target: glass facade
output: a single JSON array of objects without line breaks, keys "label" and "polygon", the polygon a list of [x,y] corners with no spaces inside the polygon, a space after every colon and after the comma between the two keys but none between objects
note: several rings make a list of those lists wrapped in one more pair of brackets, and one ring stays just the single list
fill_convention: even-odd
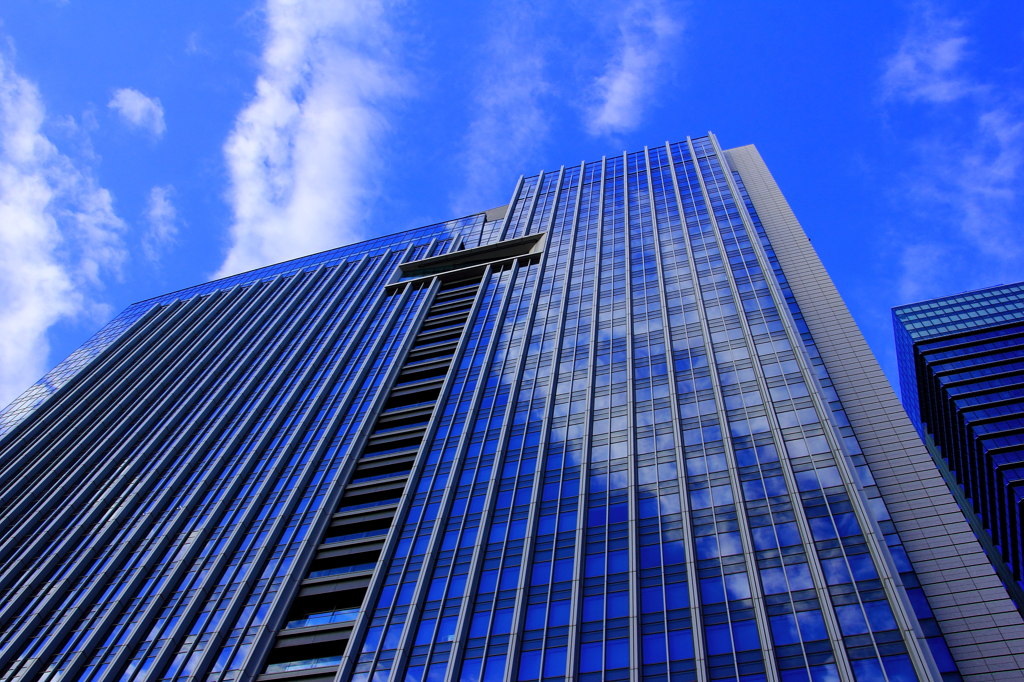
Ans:
[{"label": "glass facade", "polygon": [[503,216],[490,212],[376,239],[145,301],[131,307],[3,413],[0,447],[0,679],[152,680],[732,680],[773,682],[961,679],[835,388],[744,183],[710,135],[522,178]]},{"label": "glass facade", "polygon": [[904,404],[965,512],[971,519],[991,558],[1020,609],[1024,611],[1024,413],[1024,281],[894,308],[893,315]]}]

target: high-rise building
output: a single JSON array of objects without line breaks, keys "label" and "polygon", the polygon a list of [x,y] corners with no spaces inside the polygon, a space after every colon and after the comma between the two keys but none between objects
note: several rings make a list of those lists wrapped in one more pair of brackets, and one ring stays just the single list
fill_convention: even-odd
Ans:
[{"label": "high-rise building", "polygon": [[1024,611],[1024,413],[1024,282],[989,288],[897,307],[893,310],[902,398],[913,422],[1019,608]]},{"label": "high-rise building", "polygon": [[1003,680],[1024,678],[1024,624],[754,147],[724,150],[708,135],[520,179],[508,207],[384,237],[194,287],[133,305],[5,411],[0,449],[0,674],[4,680],[700,680]]}]

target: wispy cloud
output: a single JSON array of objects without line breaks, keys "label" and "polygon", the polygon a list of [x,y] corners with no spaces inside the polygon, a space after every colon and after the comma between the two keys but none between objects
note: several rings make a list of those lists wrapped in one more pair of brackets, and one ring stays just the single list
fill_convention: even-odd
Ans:
[{"label": "wispy cloud", "polygon": [[267,30],[254,97],[237,118],[224,149],[231,181],[228,197],[234,213],[228,253],[218,275],[223,276],[351,242],[362,236],[361,224],[368,200],[374,193],[373,172],[380,162],[377,146],[387,125],[385,110],[388,101],[404,91],[403,79],[396,69],[391,52],[394,34],[386,19],[386,3],[376,0],[352,0],[345,2],[320,2],[316,0],[268,0],[265,10]]},{"label": "wispy cloud", "polygon": [[666,0],[591,1],[562,3],[544,2],[505,3],[487,19],[489,28],[479,54],[470,110],[474,114],[460,148],[465,184],[453,199],[453,211],[462,214],[480,209],[504,198],[509,182],[537,159],[550,142],[553,129],[567,127],[568,134],[577,134],[579,125],[590,135],[616,135],[638,128],[653,96],[673,68],[683,24],[676,9]]},{"label": "wispy cloud", "polygon": [[490,208],[496,187],[507,188],[510,180],[519,174],[523,166],[544,143],[548,135],[550,120],[545,112],[544,99],[550,89],[547,74],[549,55],[549,38],[541,32],[539,25],[544,20],[541,8],[528,4],[509,3],[493,23],[501,29],[493,31],[487,39],[483,61],[475,77],[477,82],[471,109],[476,112],[461,148],[465,182],[453,201],[453,211],[460,215]]},{"label": "wispy cloud", "polygon": [[174,188],[169,185],[153,187],[150,192],[145,213],[146,229],[142,238],[142,244],[144,253],[148,259],[154,261],[158,260],[164,250],[174,243],[178,232],[178,221],[177,212],[172,200]]},{"label": "wispy cloud", "polygon": [[888,58],[882,80],[884,95],[887,99],[936,103],[952,102],[979,90],[979,85],[962,73],[962,63],[966,55],[969,42],[965,34],[964,22],[944,16],[929,4],[919,4],[909,29],[895,54]]},{"label": "wispy cloud", "polygon": [[925,106],[926,117],[918,115],[901,139],[916,152],[917,162],[904,189],[927,226],[927,233],[901,247],[899,290],[910,300],[988,284],[1024,275],[1024,248],[1019,237],[1024,211],[1021,188],[1024,184],[1024,91],[994,81],[979,73],[971,57],[970,31],[966,22],[942,14],[937,8],[924,2],[916,5],[908,31],[895,54],[886,61],[881,83],[883,99],[890,113],[901,114],[911,105]]},{"label": "wispy cloud", "polygon": [[166,130],[163,107],[159,99],[146,96],[137,90],[129,88],[122,88],[114,91],[108,107],[116,111],[125,122],[131,127],[147,131],[156,137],[161,137]]},{"label": "wispy cloud", "polygon": [[53,324],[95,310],[98,305],[92,296],[106,272],[116,271],[126,255],[122,240],[123,223],[114,212],[110,192],[98,186],[88,169],[80,168],[59,151],[43,131],[47,115],[36,85],[17,73],[12,62],[12,50],[0,44],[0,295],[4,303],[0,308],[0,404],[8,402],[42,375],[46,368],[48,352],[47,332]]},{"label": "wispy cloud", "polygon": [[603,70],[594,83],[594,101],[586,112],[586,129],[592,135],[620,134],[633,129],[640,124],[643,112],[661,81],[660,76],[668,64],[670,55],[682,30],[682,22],[671,13],[664,3],[658,0],[635,0],[624,4],[617,20],[618,40]]}]

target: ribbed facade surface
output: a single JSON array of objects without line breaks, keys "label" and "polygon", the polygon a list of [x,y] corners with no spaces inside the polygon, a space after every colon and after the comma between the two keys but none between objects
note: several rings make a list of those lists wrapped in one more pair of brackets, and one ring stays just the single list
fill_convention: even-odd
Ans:
[{"label": "ribbed facade surface", "polygon": [[904,399],[914,421],[967,514],[975,522],[993,560],[1019,607],[1024,611],[1024,411],[1024,283],[1017,283],[901,306],[893,310]]},{"label": "ribbed facade surface", "polygon": [[[969,533],[920,513],[895,484],[889,466],[931,464],[926,452],[906,439],[899,405],[881,412],[889,425],[864,415],[863,385],[878,367],[865,349],[847,363],[834,361],[835,337],[849,316],[826,276],[800,270],[818,262],[752,147],[723,153],[710,135],[519,179],[508,207],[330,251],[134,304],[0,415],[0,680],[699,680],[770,681],[1020,679],[1024,665],[1012,640],[1024,626],[988,597],[992,568],[983,559],[971,584],[939,579],[952,558],[925,549],[959,541],[964,557],[985,556]],[[956,503],[932,465],[908,488],[938,509]],[[947,586],[966,604],[993,604],[980,628],[950,600]]]}]

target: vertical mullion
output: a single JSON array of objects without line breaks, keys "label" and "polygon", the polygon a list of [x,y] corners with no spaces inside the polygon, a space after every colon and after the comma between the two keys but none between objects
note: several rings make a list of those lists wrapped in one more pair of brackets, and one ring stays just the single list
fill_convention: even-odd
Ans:
[{"label": "vertical mullion", "polygon": [[[357,391],[353,390],[339,397],[330,415],[321,419],[318,415],[331,398],[332,388],[347,369],[363,331],[353,335],[338,356],[326,378],[320,382],[318,389],[292,441],[283,448],[279,460],[284,462],[295,453],[295,447],[300,441],[299,434],[306,433],[322,420],[324,437],[309,446],[310,453],[295,485],[285,501],[283,510],[270,532],[271,537],[280,537],[286,525],[285,520],[293,516],[319,465],[335,441],[335,437],[357,396]],[[321,484],[332,489],[324,498],[319,517],[312,523],[293,565],[309,567],[345,487],[338,483],[345,479],[357,463],[355,456],[373,424],[373,419],[364,418],[349,424],[347,433],[356,434],[346,451],[346,456],[332,482]],[[398,299],[395,309],[383,325],[377,340],[365,357],[375,358],[395,350],[395,358],[401,357],[409,348],[411,336],[400,338],[389,333],[402,316],[411,299],[421,294],[421,290],[407,286],[393,295]],[[270,611],[276,614],[264,632],[275,634],[282,623],[308,569],[302,570],[293,569],[290,575],[291,585],[278,591]],[[378,383],[375,391],[364,398],[364,405],[379,406],[385,398],[401,363],[396,361],[390,364],[385,377]],[[310,366],[310,372],[321,366],[343,334],[345,322],[337,322],[334,330]],[[205,658],[196,665],[189,679],[200,678],[213,662],[215,646],[226,638],[226,631],[218,631],[207,648]],[[245,607],[240,593],[234,597],[225,613],[225,621],[231,621]],[[367,361],[359,369],[353,384],[364,382],[371,376],[373,363]],[[420,309],[408,314],[413,327],[423,318],[429,306],[421,305]],[[269,645],[265,652],[254,647],[245,657],[250,664],[261,652],[264,656],[270,649]],[[273,554],[274,546],[268,542],[264,547],[262,564],[266,570],[266,555]],[[362,409],[365,415],[376,414],[376,409]],[[375,276],[366,282],[367,287],[376,280]],[[364,330],[370,326],[364,322],[361,326]],[[251,568],[250,577],[257,569]]]},{"label": "vertical mullion", "polygon": [[[640,634],[639,575],[639,535],[638,523],[639,513],[637,495],[637,459],[635,389],[635,353],[633,299],[632,227],[630,219],[630,185],[629,154],[624,152],[622,156],[622,206],[625,271],[624,275],[626,344],[627,439],[626,444],[628,510],[628,586],[630,650],[629,676],[633,682],[638,682],[642,663]],[[641,220],[636,227],[639,231],[646,229]]]},{"label": "vertical mullion", "polygon": [[[53,564],[67,557],[65,553],[50,547],[52,540],[41,528],[25,545],[8,548],[8,555],[5,559],[4,582],[10,589],[6,595],[4,605],[0,612],[0,620],[5,621],[15,616],[15,612],[24,601],[38,595],[38,577],[51,568]],[[66,524],[67,517],[74,513],[73,501],[61,503],[58,494],[73,484],[77,487],[76,498],[87,499],[92,495],[87,485],[75,484],[67,472],[55,471],[25,491],[23,501],[9,515],[19,512],[21,507],[34,506],[37,514],[46,508],[57,511],[55,516],[43,522],[54,529]],[[87,479],[118,466],[114,458],[104,456],[105,452],[97,448],[113,435],[100,424],[76,438],[75,445],[81,444],[88,456],[84,457],[76,447],[67,447],[66,454],[67,459],[78,459],[71,472],[84,472]],[[236,297],[217,297],[215,305],[198,306],[192,311],[198,321],[215,316],[221,311],[221,304],[236,303]],[[104,511],[98,507],[83,520],[74,525],[72,533],[65,532],[57,542],[66,543],[78,540],[84,524]],[[49,492],[50,501],[41,498],[43,493],[32,492],[42,486],[52,477],[58,477],[60,489]],[[25,564],[36,554],[46,555],[43,565],[33,569],[33,575],[26,577]],[[23,637],[13,637],[5,643],[4,650],[12,649]],[[202,338],[198,326],[193,326],[189,337]],[[102,459],[107,459],[106,467],[96,468]],[[148,386],[141,389],[145,395],[154,388]],[[46,598],[52,600],[58,597],[51,592]],[[9,516],[6,522],[14,528],[14,523]],[[41,616],[42,611],[36,608],[35,617]]]},{"label": "vertical mullion", "polygon": [[[553,388],[557,384],[559,359],[564,331],[572,262],[574,255],[585,164],[581,164],[577,184],[577,190],[571,227],[567,229],[563,224],[559,228],[559,249],[565,239],[569,245],[562,263],[564,270],[560,307],[555,320],[555,338],[552,355],[552,370],[549,376],[548,393],[544,400],[543,424],[541,428],[530,512],[526,522],[527,532],[524,544],[522,570],[518,579],[517,592],[520,596],[514,608],[506,665],[507,677],[518,676],[518,667],[521,656],[521,632],[523,628],[530,582],[529,559],[535,555],[536,533],[530,531],[536,528],[541,502],[539,498],[543,488],[545,453],[550,439],[551,417],[555,401]],[[554,248],[553,239],[554,222],[558,213],[558,199],[553,202],[551,222],[548,227],[545,258],[539,269],[541,276],[548,266],[550,249]],[[537,289],[538,295],[542,289],[543,278],[539,278]],[[531,309],[535,315],[539,312],[535,305]],[[452,671],[456,676],[461,670],[457,667]],[[459,632],[464,638],[465,629]],[[549,319],[544,325],[545,330],[548,326]],[[467,620],[472,615],[467,612]],[[564,166],[561,171],[564,177]]]},{"label": "vertical mullion", "polygon": [[[97,357],[93,358],[60,388],[0,438],[0,462],[12,451],[15,444],[36,438],[55,420],[64,418],[82,396],[89,393],[103,378],[107,370],[116,366],[148,339],[152,340],[176,310],[176,306],[167,305],[161,306],[154,305],[126,329],[107,347]],[[5,476],[10,463],[4,463],[0,476]]]},{"label": "vertical mullion", "polygon": [[[577,558],[574,576],[575,590],[571,607],[570,631],[568,640],[567,675],[568,679],[578,679],[579,671],[582,623],[583,585],[585,570],[586,533],[589,496],[589,482],[593,429],[593,420],[591,416],[586,420],[582,440],[584,453],[581,464],[579,507],[577,514],[576,549],[575,554]],[[589,346],[587,358],[589,363],[585,414],[589,416],[593,414],[595,378],[598,307],[600,289],[604,209],[606,158],[601,159],[601,169],[599,183],[597,219],[594,224],[596,249],[595,253],[594,288],[591,304],[591,321]],[[593,219],[592,205],[588,213],[588,222]],[[581,193],[585,184],[585,176],[581,181]]]},{"label": "vertical mullion", "polygon": [[[808,552],[806,548],[814,548],[814,541],[799,492],[795,475],[789,457],[785,455],[785,443],[768,387],[753,341],[753,334],[742,305],[742,300],[730,267],[728,277],[731,293],[737,305],[738,316],[744,336],[744,344],[748,351],[759,392],[764,402],[766,415],[771,433],[780,453],[779,461],[786,484],[790,503],[803,544],[804,551],[829,636],[830,644],[835,657],[841,680],[853,680],[853,674],[844,646],[835,646],[843,641],[842,635],[832,607],[827,585],[817,551]],[[726,246],[712,210],[711,215],[715,228],[716,241],[725,261]],[[741,203],[738,191],[733,191],[734,202],[738,207]],[[755,240],[752,231],[746,230],[752,246]],[[762,268],[766,281],[771,277],[770,270]],[[776,300],[780,317],[784,317],[781,304]],[[699,177],[703,177],[703,172],[697,167]],[[706,196],[707,190],[702,181]]]},{"label": "vertical mullion", "polygon": [[[270,398],[284,394],[279,407],[275,408],[260,436],[249,449],[244,474],[235,476],[228,491],[222,498],[216,514],[223,518],[224,508],[242,489],[248,476],[260,467],[270,472],[265,478],[272,481],[287,463],[295,445],[300,442],[301,427],[316,416],[320,397],[328,393],[329,385],[321,383],[317,391],[317,398],[312,398],[293,432],[291,442],[276,453],[271,454],[271,446],[307,388],[311,378],[321,366],[325,356],[333,350],[330,340],[341,333],[346,326],[342,324],[335,325],[333,334],[326,332],[332,324],[332,310],[345,292],[338,289],[321,308],[324,312],[319,321],[315,318],[303,341],[293,353],[278,376],[276,387],[266,393]],[[172,644],[159,651],[152,670],[159,672],[169,665],[176,653],[171,646],[179,646],[197,614],[204,604],[212,585],[207,579],[184,604],[184,608],[170,634],[164,637]],[[236,533],[228,539],[226,547],[213,561],[207,573],[212,576],[220,576],[243,539]],[[259,494],[249,499],[240,511],[239,527],[247,527],[255,519],[268,487],[265,483],[259,489]],[[297,371],[310,348],[321,334],[326,334],[324,341],[299,375],[292,379],[291,375]],[[399,316],[402,306],[398,305],[389,317],[385,327],[390,330]],[[228,615],[236,608],[240,593],[236,593],[225,611]],[[380,273],[390,259],[384,257],[375,272]],[[237,438],[243,437],[251,427],[239,429]],[[301,486],[297,485],[291,492],[292,497],[301,493]],[[311,470],[315,461],[312,457],[306,464],[305,470]],[[407,287],[400,296],[407,299],[409,291]],[[253,415],[259,415],[264,408],[253,410]],[[386,332],[380,335],[382,340],[389,336]],[[377,277],[370,277],[366,283],[375,281]],[[368,314],[367,321],[373,320],[373,316]],[[265,459],[260,459],[260,453],[266,454]],[[312,313],[316,308],[308,306]]]},{"label": "vertical mullion", "polygon": [[[245,305],[245,309],[258,309],[257,303],[262,301],[265,295],[270,296],[270,289],[262,291],[260,296],[256,296],[254,301],[250,301]],[[113,561],[119,561],[118,557],[123,557],[131,546],[127,543],[121,543],[115,552]],[[294,279],[289,287],[283,287],[279,295],[284,297],[284,292],[290,292],[294,291],[301,279]],[[80,611],[86,607],[87,598],[77,599],[77,604],[72,611],[72,613]],[[106,583],[93,581],[93,586],[87,589],[87,594],[103,588]],[[248,318],[243,315],[230,321],[235,323],[248,325]],[[235,345],[245,338],[245,334],[228,340],[229,345]],[[166,486],[160,497],[164,497],[174,491],[174,486]],[[217,344],[202,351],[206,355],[216,352]],[[210,333],[220,333],[222,325],[216,325],[209,329]],[[40,665],[46,662],[41,653],[36,660],[36,664]],[[65,613],[62,617],[63,622],[70,622],[71,614]],[[312,286],[316,278],[309,277],[306,281],[306,286]],[[192,368],[193,374],[201,368],[201,363],[197,362]],[[149,476],[154,476],[159,472],[155,467],[150,469]],[[184,377],[178,377],[174,380],[179,383],[187,380],[188,374]],[[141,529],[137,526],[133,534],[137,536],[141,534]],[[46,648],[52,648],[56,643],[55,637]],[[231,354],[227,353],[221,359],[222,363]],[[98,635],[97,630],[101,629],[102,625],[93,632],[94,637]],[[87,557],[83,556],[79,561],[85,561]],[[110,528],[107,532],[112,532],[115,528]],[[220,314],[221,319],[227,317]],[[230,320],[224,319],[225,324]],[[84,566],[78,570],[83,571]]]},{"label": "vertical mullion", "polygon": [[499,241],[507,239],[507,232],[510,226],[513,217],[515,213],[515,208],[520,198],[524,185],[525,177],[521,175],[518,180],[512,195],[512,199],[509,203],[504,217],[499,235]]},{"label": "vertical mullion", "polygon": [[[674,353],[666,290],[666,280],[660,244],[661,232],[658,222],[648,150],[645,147],[645,160],[647,167],[648,189],[651,199],[653,241],[659,284],[658,288],[662,312],[663,336],[666,352],[666,368],[669,379],[669,393],[672,409],[672,424],[677,466],[677,475],[685,552],[685,561],[690,608],[692,638],[695,655],[695,669],[697,681],[704,682],[708,679],[706,647],[703,635],[703,621],[700,604],[699,578],[696,561],[696,552],[693,534],[685,455],[679,417],[679,393],[675,368]],[[676,185],[675,194],[680,219],[679,234],[686,230],[684,211]],[[690,264],[694,290],[698,289],[695,272]],[[672,165],[671,153],[667,151],[667,164]]]},{"label": "vertical mullion", "polygon": [[[744,203],[740,197],[735,203],[745,230],[751,235],[750,241],[779,311],[779,315],[806,385],[810,388],[809,393],[819,417],[835,461],[885,591],[889,603],[897,620],[901,634],[915,668],[922,674],[939,677],[938,669],[930,652],[920,645],[924,637],[905,592],[899,585],[899,575],[887,550],[880,530],[872,514],[868,512],[869,502],[859,484],[857,477],[850,467],[850,460],[836,432],[832,412],[821,398],[820,384],[814,372],[802,338],[792,322],[786,300],[765,252]],[[736,198],[741,196],[729,172],[720,148],[714,136],[709,136],[713,149],[729,188]],[[832,607],[830,599],[827,603],[830,611]]]},{"label": "vertical mullion", "polygon": [[[534,327],[538,300],[541,295],[544,271],[550,255],[552,226],[557,214],[557,198],[561,193],[565,167],[561,167],[556,183],[550,216],[546,226],[545,249],[536,265],[523,268],[523,272],[527,274],[521,286],[529,286],[529,269],[534,268],[534,289],[529,306],[521,344],[522,348],[516,364],[498,440],[498,448],[505,456],[496,456],[491,479],[478,529],[478,537],[485,538],[492,520],[493,504],[501,478],[499,471],[504,464],[518,396],[526,363],[530,335]],[[450,682],[455,682],[461,666],[461,656],[469,626],[475,593],[472,586],[476,585],[484,560],[487,542],[483,540],[475,550],[466,580],[466,591],[463,596],[457,623],[455,639],[449,658],[446,679]],[[514,629],[510,636],[506,662],[506,670],[514,670],[514,656],[517,633]],[[520,584],[527,565],[526,541],[524,541],[523,561],[521,565]],[[515,340],[510,337],[510,345]],[[512,621],[517,622],[515,614]]]},{"label": "vertical mullion", "polygon": [[[25,491],[18,483],[60,463],[40,456],[45,449],[66,451],[69,438],[73,442],[81,436],[74,426],[87,421],[88,415],[82,411],[118,404],[116,399],[110,397],[110,389],[119,381],[134,381],[171,343],[169,331],[178,329],[182,324],[194,326],[196,317],[203,316],[214,302],[221,302],[225,295],[212,295],[201,299],[167,305],[167,315],[161,315],[155,328],[148,331],[150,335],[129,346],[124,355],[109,358],[110,362],[95,370],[95,382],[66,398],[70,405],[54,406],[55,414],[52,420],[41,424],[30,423],[29,430],[7,442],[11,451],[18,445],[27,445],[16,461],[6,465],[0,476],[11,479],[11,483],[0,493],[0,504],[7,506],[0,524],[7,525],[13,497],[23,495]],[[11,470],[21,462],[28,462],[27,466],[16,472]]]},{"label": "vertical mullion", "polygon": [[[736,469],[735,455],[727,434],[728,423],[724,407],[708,320],[707,320],[699,274],[689,236],[689,229],[684,220],[681,233],[685,235],[688,263],[693,274],[694,290],[697,300],[697,308],[709,369],[709,377],[714,395],[715,411],[720,426],[730,482],[741,540],[747,577],[750,582],[756,621],[758,625],[760,646],[767,678],[770,682],[775,682],[777,678],[771,647],[766,642],[770,632],[761,595],[759,576],[752,564],[753,549],[744,511],[740,501],[742,493]],[[666,145],[677,200],[683,216],[684,212],[671,146]],[[706,640],[706,630],[699,635]],[[728,621],[731,627],[732,617],[729,613]],[[733,648],[732,656],[736,659],[736,652]],[[706,209],[707,200],[702,196]],[[690,154],[693,159],[693,151],[691,146]]]},{"label": "vertical mullion", "polygon": [[[379,567],[371,578],[363,603],[369,605],[377,602],[389,571],[394,553],[401,539],[396,529],[401,528],[414,496],[409,493],[419,481],[426,464],[423,455],[434,438],[443,412],[441,408],[447,401],[453,388],[453,379],[466,352],[470,335],[468,331],[482,308],[482,290],[491,268],[487,265],[466,319],[466,327],[459,338],[430,419],[427,425],[414,462],[409,472],[407,486],[395,515],[379,560]],[[356,645],[361,642],[370,626],[371,617],[362,609],[355,622],[342,660],[338,668],[336,680],[344,680],[351,676],[353,668],[357,663]],[[431,302],[439,289],[439,280],[435,277],[431,283]],[[419,328],[419,323],[409,332],[410,344],[414,342]],[[392,617],[394,608],[388,607],[388,617]],[[424,305],[425,314],[429,310],[431,303]]]},{"label": "vertical mullion", "polygon": [[[462,472],[472,434],[470,418],[478,414],[486,387],[486,379],[503,336],[498,333],[491,337],[483,361],[476,370],[480,380],[476,386],[468,412],[465,427],[459,437],[455,458],[452,463],[447,485],[439,506],[438,520],[448,519],[457,488],[452,483]],[[429,584],[428,571],[421,571],[407,617],[406,623],[391,671],[392,675],[403,674],[409,663],[409,655],[413,646],[415,628],[409,626],[419,621],[424,608]],[[495,322],[505,320],[511,303],[514,297],[517,277],[522,267],[516,261],[507,272],[494,272],[488,264],[487,269],[495,280],[507,277],[507,283],[503,292]],[[441,547],[444,537],[443,526],[439,524],[433,527],[430,540],[424,558],[424,566],[429,566],[441,551]],[[492,470],[492,476],[498,476],[497,472]],[[471,324],[472,320],[467,320],[467,325]]]}]

